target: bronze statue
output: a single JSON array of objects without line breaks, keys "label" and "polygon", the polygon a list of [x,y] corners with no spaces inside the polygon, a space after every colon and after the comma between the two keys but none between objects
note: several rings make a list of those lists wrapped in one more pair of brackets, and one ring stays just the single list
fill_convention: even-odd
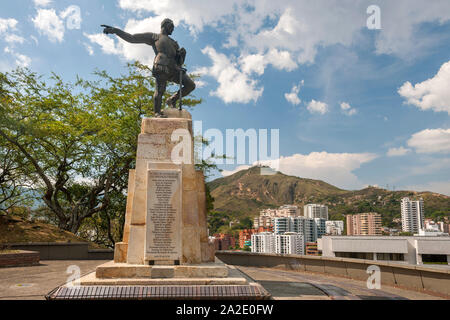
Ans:
[{"label": "bronze statue", "polygon": [[176,41],[169,37],[174,32],[174,25],[173,21],[169,19],[165,19],[161,24],[161,34],[151,33],[144,33],[131,35],[117,28],[111,27],[103,24],[105,34],[115,34],[124,40],[131,43],[143,43],[152,46],[156,56],[155,58],[152,72],[156,80],[156,88],[154,98],[154,110],[157,117],[162,117],[161,109],[162,99],[165,92],[168,81],[174,82],[180,85],[180,90],[166,101],[167,105],[172,108],[176,107],[177,100],[180,100],[180,110],[181,108],[182,98],[190,94],[195,88],[195,82],[186,74],[186,70],[182,67],[184,63],[186,55],[186,50],[180,47]]}]

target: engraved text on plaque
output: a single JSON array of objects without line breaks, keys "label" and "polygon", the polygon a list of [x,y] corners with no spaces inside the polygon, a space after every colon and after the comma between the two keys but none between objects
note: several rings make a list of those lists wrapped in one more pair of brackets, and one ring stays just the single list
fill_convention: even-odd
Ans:
[{"label": "engraved text on plaque", "polygon": [[148,170],[147,221],[146,248],[146,261],[158,261],[180,260],[181,254],[181,226],[180,224],[182,211],[182,197],[181,170]]}]

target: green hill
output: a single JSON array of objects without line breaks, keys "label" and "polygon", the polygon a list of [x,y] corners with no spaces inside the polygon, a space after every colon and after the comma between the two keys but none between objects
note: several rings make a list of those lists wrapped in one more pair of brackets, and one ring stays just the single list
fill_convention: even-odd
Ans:
[{"label": "green hill", "polygon": [[392,223],[393,218],[400,217],[400,201],[402,197],[424,198],[426,216],[438,219],[444,216],[450,216],[450,197],[432,192],[392,191],[372,187],[357,191],[351,191],[343,190],[322,181],[288,176],[278,172],[271,176],[260,175],[260,167],[254,167],[247,170],[241,171],[227,177],[217,179],[207,184],[215,200],[214,205],[215,210],[230,217],[230,220],[257,216],[260,210],[266,208],[274,208],[287,204],[297,205],[301,208],[308,203],[320,203],[328,206],[331,219],[343,220],[345,214],[353,214],[365,212],[377,212],[382,214],[384,226],[398,226]]},{"label": "green hill", "polygon": [[80,243],[89,242],[90,247],[95,249],[103,247],[95,243],[87,241],[67,231],[61,230],[55,226],[44,222],[37,221],[33,221],[17,216],[7,215],[9,216],[0,215],[0,247],[5,244],[12,243],[44,242],[65,243],[65,242]]}]

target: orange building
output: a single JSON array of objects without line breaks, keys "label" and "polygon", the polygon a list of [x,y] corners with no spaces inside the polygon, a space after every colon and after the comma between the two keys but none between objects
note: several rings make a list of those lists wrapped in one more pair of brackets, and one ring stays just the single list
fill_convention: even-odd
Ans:
[{"label": "orange building", "polygon": [[246,241],[251,241],[251,239],[252,235],[255,234],[266,232],[272,232],[272,227],[260,227],[257,229],[247,229],[239,231],[239,245],[241,249],[244,249]]},{"label": "orange building", "polygon": [[236,241],[234,237],[228,234],[215,234],[214,237],[214,243],[216,251],[229,250],[230,250],[234,249],[236,245]]},{"label": "orange building", "polygon": [[347,229],[347,235],[382,235],[382,218],[380,214],[376,213],[363,213],[355,215],[346,215]]},{"label": "orange building", "polygon": [[318,246],[317,242],[312,242],[314,243],[306,243],[305,248],[306,246],[306,255],[315,256],[319,256]]}]

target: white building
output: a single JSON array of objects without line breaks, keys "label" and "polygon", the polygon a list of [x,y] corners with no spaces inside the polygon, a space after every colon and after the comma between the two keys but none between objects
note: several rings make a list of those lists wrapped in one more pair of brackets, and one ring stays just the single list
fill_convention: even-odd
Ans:
[{"label": "white building", "polygon": [[277,209],[265,209],[260,211],[259,217],[254,217],[254,228],[257,229],[260,227],[268,228],[272,226],[275,218],[282,217],[295,217],[300,216],[300,210],[298,206],[290,205],[284,205]]},{"label": "white building", "polygon": [[328,209],[328,207],[324,205],[316,204],[309,204],[305,206],[304,207],[304,217],[313,219],[315,218],[319,218],[327,220],[329,220]]},{"label": "white building", "polygon": [[286,233],[282,235],[275,235],[275,253],[280,254],[303,255],[305,254],[305,249],[303,235],[296,233]]},{"label": "white building", "polygon": [[289,254],[304,255],[305,249],[303,235],[296,233],[287,233],[280,235],[276,235],[272,233],[268,233],[252,234],[252,245],[251,249],[253,253],[284,254]]},{"label": "white building", "polygon": [[329,235],[336,235],[334,236],[342,235],[344,231],[344,221],[326,221],[326,234]]},{"label": "white building", "polygon": [[302,217],[289,218],[285,217],[283,218],[274,218],[274,233],[277,235],[288,233],[297,233],[303,235],[303,239],[305,243],[312,242],[316,242],[318,238],[322,237],[326,232],[326,220],[318,218],[314,219]]},{"label": "white building", "polygon": [[284,205],[286,206],[281,206],[277,211],[277,216],[280,217],[296,217],[300,215],[300,210],[297,206],[289,205]]},{"label": "white building", "polygon": [[264,232],[264,233],[257,234],[253,234],[251,238],[251,252],[260,253],[274,253],[275,247],[275,238],[273,234],[268,232]]},{"label": "white building", "polygon": [[408,198],[403,198],[401,202],[402,229],[403,232],[417,233],[421,230],[425,230],[424,219],[424,206],[423,199],[416,201],[412,201]]},{"label": "white building", "polygon": [[446,262],[450,265],[450,237],[431,237],[371,236],[325,236],[318,240],[318,247],[324,257],[334,257],[386,261],[393,261],[414,264],[423,264],[423,262]]}]

